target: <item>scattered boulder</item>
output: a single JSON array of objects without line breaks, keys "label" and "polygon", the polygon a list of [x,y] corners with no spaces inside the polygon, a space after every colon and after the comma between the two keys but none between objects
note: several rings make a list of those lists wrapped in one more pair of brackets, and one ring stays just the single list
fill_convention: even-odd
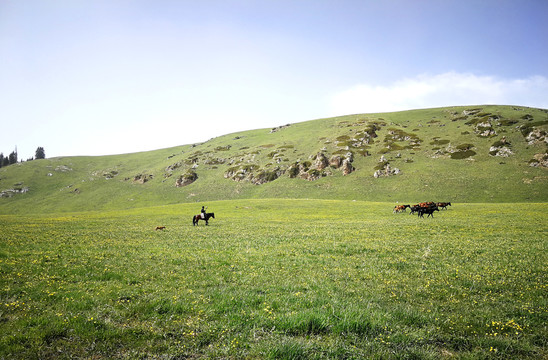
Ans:
[{"label": "scattered boulder", "polygon": [[548,152],[544,152],[546,153],[539,153],[534,155],[532,160],[529,161],[529,165],[533,167],[537,167],[548,168]]},{"label": "scattered boulder", "polygon": [[143,184],[153,179],[154,176],[151,174],[139,174],[134,176],[133,183]]},{"label": "scattered boulder", "polygon": [[352,164],[352,162],[349,158],[345,158],[343,161],[341,168],[341,170],[344,176],[348,175],[354,171],[355,169]]},{"label": "scattered boulder", "polygon": [[345,157],[348,161],[352,163],[354,160],[354,154],[351,152],[347,152],[345,155]]},{"label": "scattered boulder", "polygon": [[531,145],[540,142],[544,142],[548,144],[548,135],[545,131],[538,128],[534,128],[533,130],[529,132],[526,136],[526,141]]},{"label": "scattered boulder", "polygon": [[314,167],[314,168],[318,170],[322,170],[328,167],[330,163],[326,156],[321,152],[316,155],[316,157]]},{"label": "scattered boulder", "polygon": [[302,174],[301,177],[309,181],[313,181],[317,180],[322,177],[327,175],[326,173],[316,169],[309,169],[307,172]]},{"label": "scattered boulder", "polygon": [[271,129],[270,133],[274,133],[284,129],[290,126],[292,124],[287,124],[282,126],[276,127]]},{"label": "scattered boulder", "polygon": [[182,162],[178,162],[173,164],[165,168],[165,172],[170,174],[175,170],[181,167],[183,164]]},{"label": "scattered boulder", "polygon": [[186,173],[181,175],[176,179],[175,184],[176,187],[182,187],[190,185],[198,179],[198,175],[192,170],[190,170]]},{"label": "scattered boulder", "polygon": [[73,169],[65,165],[60,165],[55,168],[55,171],[66,172],[72,171]]},{"label": "scattered boulder", "polygon": [[92,176],[97,177],[103,177],[107,180],[109,180],[115,177],[119,174],[117,170],[109,169],[105,170],[98,170],[91,173]]},{"label": "scattered boulder", "polygon": [[16,194],[24,194],[28,192],[30,188],[26,187],[17,187],[19,188],[8,189],[1,191],[0,192],[0,198],[10,198]]},{"label": "scattered boulder", "polygon": [[514,154],[512,150],[508,147],[504,146],[505,147],[496,147],[492,146],[491,148],[490,146],[489,154],[492,156],[504,157],[508,157]]},{"label": "scattered boulder", "polygon": [[308,161],[302,162],[298,161],[289,167],[287,171],[290,178],[299,178],[311,181],[317,179],[321,173],[316,169],[311,168],[311,163]]},{"label": "scattered boulder", "polygon": [[284,171],[279,168],[276,168],[272,170],[262,170],[258,173],[256,175],[252,176],[250,180],[252,184],[259,185],[274,181],[284,173]]},{"label": "scattered boulder", "polygon": [[341,156],[337,155],[333,155],[330,159],[329,161],[329,165],[334,168],[339,168],[342,164],[342,160]]},{"label": "scattered boulder", "polygon": [[334,155],[329,159],[328,164],[332,168],[341,170],[344,176],[348,175],[354,171],[355,169],[352,164],[354,160],[354,153],[348,151],[343,158],[339,155]]},{"label": "scattered boulder", "polygon": [[379,160],[378,165],[375,167],[374,178],[377,178],[385,176],[390,176],[397,175],[401,173],[401,170],[397,168],[392,168],[389,162],[385,157],[383,154]]},{"label": "scattered boulder", "polygon": [[514,154],[510,147],[511,147],[511,144],[507,141],[506,137],[503,137],[502,139],[496,142],[491,146],[489,150],[489,154],[492,156],[507,157]]},{"label": "scattered boulder", "polygon": [[477,108],[475,109],[471,109],[463,110],[463,112],[462,112],[464,116],[472,116],[478,114],[478,113],[483,110],[481,108]]},{"label": "scattered boulder", "polygon": [[234,180],[235,181],[250,181],[253,177],[254,171],[258,170],[259,166],[252,164],[243,165],[232,167],[227,170],[224,175],[225,178]]},{"label": "scattered boulder", "polygon": [[475,125],[475,132],[478,136],[483,137],[489,137],[496,136],[497,134],[492,125],[490,121],[483,121],[485,122],[480,122]]},{"label": "scattered boulder", "polygon": [[282,169],[278,167],[271,170],[269,169],[262,169],[255,165],[242,165],[240,166],[232,167],[225,172],[224,177],[238,182],[243,181],[248,181],[256,185],[260,185],[275,180],[286,172]]},{"label": "scattered boulder", "polygon": [[382,162],[380,168],[377,168],[373,175],[375,179],[376,178],[397,175],[401,173],[401,170],[397,168],[393,168],[391,167],[389,162]]}]

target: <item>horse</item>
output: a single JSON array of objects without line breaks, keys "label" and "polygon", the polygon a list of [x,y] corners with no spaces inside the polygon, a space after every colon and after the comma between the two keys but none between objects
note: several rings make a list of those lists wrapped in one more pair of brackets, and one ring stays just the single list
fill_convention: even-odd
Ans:
[{"label": "horse", "polygon": [[415,212],[419,212],[421,208],[419,205],[412,205],[414,206],[410,206],[411,213],[410,211],[410,213],[411,215],[415,213]]},{"label": "horse", "polygon": [[424,218],[422,217],[424,216],[422,215],[427,214],[427,219],[430,215],[433,219],[433,212],[435,211],[439,211],[439,208],[436,206],[427,208],[424,207],[418,210],[418,217]]},{"label": "horse", "polygon": [[437,205],[439,208],[447,210],[447,206],[451,206],[451,202],[446,202],[442,203],[437,203]]},{"label": "horse", "polygon": [[211,218],[215,218],[214,213],[205,213],[204,218],[202,218],[202,214],[195,215],[193,218],[193,224],[194,226],[198,225],[198,221],[200,220],[204,220],[207,226],[208,224],[208,220]]},{"label": "horse", "polygon": [[403,211],[404,213],[406,210],[406,208],[410,208],[410,205],[396,205],[394,208],[393,213],[398,213]]}]

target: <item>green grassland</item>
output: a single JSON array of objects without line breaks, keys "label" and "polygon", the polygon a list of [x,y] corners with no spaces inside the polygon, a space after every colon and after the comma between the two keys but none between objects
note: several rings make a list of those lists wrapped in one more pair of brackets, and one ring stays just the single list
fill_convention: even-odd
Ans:
[{"label": "green grassland", "polygon": [[[435,214],[433,219],[392,213],[393,203],[335,200],[259,199],[210,202],[209,209],[217,215],[207,226],[192,227],[191,216],[198,211],[196,203],[123,210],[26,216],[1,215],[0,223],[0,358],[12,359],[55,358],[101,358],[346,359],[427,359],[450,358],[475,359],[536,359],[548,357],[547,250],[546,204],[456,204]],[[160,225],[167,226],[165,231],[154,231]]]},{"label": "green grassland", "polygon": [[[0,198],[0,214],[46,213],[64,211],[107,210],[230,199],[267,198],[337,199],[398,202],[438,201],[473,202],[548,202],[548,178],[546,166],[530,166],[548,158],[546,137],[530,142],[527,137],[531,133],[547,134],[548,130],[548,111],[541,109],[506,106],[476,106],[417,110],[392,113],[352,115],[297,123],[276,130],[260,129],[225,135],[202,143],[133,154],[90,157],[63,157],[27,162],[0,169],[0,192],[11,189],[29,189],[26,193]],[[319,152],[327,158],[351,154],[354,171],[345,176],[340,169],[330,166],[319,172],[314,166]],[[402,170],[398,175],[375,178],[374,173],[380,165],[381,156],[391,167]],[[491,147],[505,140],[512,152],[508,157],[492,156]],[[311,181],[290,175],[296,164],[305,166],[304,175],[317,175],[317,180]],[[176,179],[197,176],[197,180],[185,186],[175,187]],[[239,172],[244,178],[237,182],[230,173]]]},{"label": "green grassland", "polygon": [[[125,155],[60,157],[15,164],[0,169],[0,359],[101,358],[134,359],[376,359],[535,359],[548,357],[547,251],[548,155],[548,110],[521,107],[485,105],[344,116],[292,124],[274,129],[258,129],[222,136],[199,143]],[[423,201],[450,201],[454,205],[427,218],[393,213],[394,204],[412,204]],[[191,220],[203,204],[216,214],[209,226],[193,227]]]}]

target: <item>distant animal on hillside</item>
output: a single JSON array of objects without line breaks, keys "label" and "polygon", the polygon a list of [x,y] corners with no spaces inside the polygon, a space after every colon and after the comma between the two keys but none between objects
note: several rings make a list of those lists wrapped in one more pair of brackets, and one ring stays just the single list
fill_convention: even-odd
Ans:
[{"label": "distant animal on hillside", "polygon": [[194,226],[198,225],[198,221],[200,220],[204,220],[207,226],[210,218],[215,218],[215,217],[214,213],[204,213],[204,217],[202,217],[202,214],[195,215],[193,218],[193,224]]},{"label": "distant animal on hillside", "polygon": [[447,206],[451,206],[451,202],[439,202],[441,203],[437,203],[437,206],[442,209],[447,209]]},{"label": "distant animal on hillside", "polygon": [[154,229],[157,230],[163,230],[167,228],[164,226],[158,226]]}]

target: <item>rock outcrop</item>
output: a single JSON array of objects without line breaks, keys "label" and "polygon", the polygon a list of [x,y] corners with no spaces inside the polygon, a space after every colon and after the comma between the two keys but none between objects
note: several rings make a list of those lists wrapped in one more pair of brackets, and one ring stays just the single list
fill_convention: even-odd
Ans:
[{"label": "rock outcrop", "polygon": [[225,172],[224,177],[236,181],[248,181],[254,184],[259,185],[273,181],[286,174],[291,178],[298,178],[310,181],[314,181],[326,176],[332,175],[332,169],[339,169],[345,176],[351,173],[356,169],[352,166],[353,156],[352,152],[348,152],[345,156],[335,155],[328,159],[327,155],[322,151],[308,158],[310,160],[303,161],[299,160],[287,167],[277,166],[273,168],[262,168],[254,164],[248,164],[231,167]]},{"label": "rock outcrop", "polygon": [[511,145],[504,136],[501,140],[496,142],[491,146],[489,150],[489,154],[492,156],[504,157],[508,157],[514,154],[514,153],[511,149]]},{"label": "rock outcrop", "polygon": [[546,153],[539,153],[534,155],[532,160],[529,161],[529,165],[533,167],[537,167],[548,168],[548,152],[544,152]]},{"label": "rock outcrop", "polygon": [[151,174],[137,174],[139,175],[135,175],[133,179],[133,183],[142,184],[143,184],[153,179],[155,177]]},{"label": "rock outcrop", "polygon": [[192,170],[190,170],[186,173],[181,175],[176,179],[175,184],[176,187],[182,187],[190,185],[198,179],[198,175]]},{"label": "rock outcrop", "polygon": [[526,135],[526,141],[531,145],[540,142],[544,142],[548,144],[548,135],[545,131],[538,128],[535,128]]},{"label": "rock outcrop", "polygon": [[397,175],[401,173],[400,169],[396,168],[392,168],[388,160],[387,161],[383,154],[379,160],[379,164],[375,167],[374,178],[384,177]]},{"label": "rock outcrop", "polygon": [[8,189],[1,191],[0,192],[0,198],[10,198],[16,194],[23,194],[28,192],[30,188],[26,187],[22,187],[20,188]]}]

